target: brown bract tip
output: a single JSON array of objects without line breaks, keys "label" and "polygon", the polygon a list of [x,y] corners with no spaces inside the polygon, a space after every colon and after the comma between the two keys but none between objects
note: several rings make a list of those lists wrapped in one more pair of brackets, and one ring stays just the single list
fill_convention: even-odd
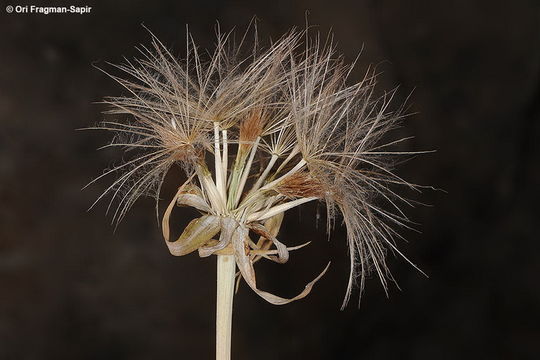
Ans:
[{"label": "brown bract tip", "polygon": [[295,198],[303,198],[312,197],[323,198],[326,192],[322,183],[317,180],[306,171],[302,172],[298,172],[288,176],[280,182],[276,188],[278,192],[288,197]]},{"label": "brown bract tip", "polygon": [[265,122],[264,117],[264,113],[260,109],[256,109],[251,112],[247,117],[240,125],[240,132],[239,136],[241,144],[248,144],[253,142],[256,138],[262,134],[263,129]]}]

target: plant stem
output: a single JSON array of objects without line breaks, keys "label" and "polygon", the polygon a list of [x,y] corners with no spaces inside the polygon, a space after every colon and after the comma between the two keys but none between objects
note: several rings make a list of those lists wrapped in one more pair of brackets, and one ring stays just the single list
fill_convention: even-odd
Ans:
[{"label": "plant stem", "polygon": [[216,179],[215,184],[221,197],[223,192],[222,189],[224,189],[223,184],[223,166],[221,158],[220,147],[220,139],[219,124],[216,122],[214,122],[214,148],[215,167]]},{"label": "plant stem", "polygon": [[246,182],[250,172],[254,157],[258,147],[260,141],[260,137],[257,137],[251,149],[250,155],[247,163],[244,169],[243,170],[239,185],[235,195],[236,195],[234,203],[233,202],[234,206],[238,205],[238,203],[240,199]]},{"label": "plant stem", "polygon": [[247,219],[249,221],[259,221],[264,220],[295,207],[300,205],[317,199],[317,197],[308,197],[306,198],[301,198],[291,201],[277,205],[266,210],[259,211],[251,214]]},{"label": "plant stem", "polygon": [[297,172],[305,166],[306,162],[303,158],[302,160],[299,161],[299,163],[285,174],[267,184],[260,189],[264,190],[272,188],[273,186],[277,184],[288,176],[289,176]]},{"label": "plant stem", "polygon": [[258,190],[268,175],[276,161],[277,161],[278,157],[277,155],[272,155],[272,156],[264,171],[255,184],[250,191],[251,192]]},{"label": "plant stem", "polygon": [[216,360],[230,360],[231,348],[232,311],[236,265],[234,255],[217,255],[217,295],[216,318]]},{"label": "plant stem", "polygon": [[223,179],[222,189],[221,190],[225,198],[225,205],[227,202],[226,196],[227,194],[227,190],[226,192],[227,184],[228,162],[228,141],[227,130],[222,130],[222,136],[223,144],[222,146],[223,150],[222,157]]}]

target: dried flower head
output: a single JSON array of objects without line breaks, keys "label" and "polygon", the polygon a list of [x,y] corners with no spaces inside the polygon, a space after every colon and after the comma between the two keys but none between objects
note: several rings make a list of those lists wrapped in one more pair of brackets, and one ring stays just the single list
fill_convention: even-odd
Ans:
[{"label": "dried flower head", "polygon": [[[257,286],[253,264],[262,258],[282,263],[288,260],[289,252],[300,247],[288,247],[277,239],[284,212],[313,200],[326,204],[328,231],[332,230],[336,217],[341,216],[346,227],[350,254],[351,270],[344,306],[358,277],[362,290],[367,275],[374,270],[385,288],[391,276],[385,261],[388,249],[401,255],[393,240],[397,235],[392,226],[407,226],[408,221],[398,204],[409,202],[393,190],[396,184],[416,188],[391,172],[391,159],[398,155],[411,154],[387,151],[388,147],[404,139],[384,142],[385,134],[396,127],[402,117],[401,108],[391,112],[388,106],[395,92],[379,97],[374,96],[375,74],[370,70],[363,80],[353,85],[346,84],[354,65],[348,65],[337,55],[331,41],[322,44],[319,38],[310,39],[305,32],[291,31],[266,49],[260,49],[257,40],[249,55],[242,57],[245,45],[245,37],[239,46],[233,46],[230,34],[218,34],[214,52],[206,57],[200,54],[191,37],[187,37],[187,52],[184,59],[177,59],[152,34],[152,48],[141,48],[141,58],[116,67],[129,76],[130,80],[109,75],[129,91],[129,96],[107,98],[104,102],[112,106],[108,113],[128,115],[127,120],[104,121],[98,128],[116,133],[111,146],[123,147],[133,157],[98,178],[119,172],[119,176],[98,199],[111,194],[110,208],[116,203],[113,219],[120,221],[138,197],[149,194],[158,198],[163,178],[173,164],[181,164],[188,178],[171,200],[162,218],[163,236],[172,255],[184,255],[197,250],[202,257],[214,254],[233,254],[242,276],[255,292],[272,304],[284,304],[306,296],[328,266],[295,297],[287,299],[260,290]],[[201,216],[191,221],[177,240],[169,241],[170,216],[175,206],[190,206],[200,211]]]}]

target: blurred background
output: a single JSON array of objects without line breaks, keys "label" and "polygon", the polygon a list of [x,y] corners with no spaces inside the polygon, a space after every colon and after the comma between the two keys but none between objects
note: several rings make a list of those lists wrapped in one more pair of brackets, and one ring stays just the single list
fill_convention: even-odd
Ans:
[{"label": "blurred background", "polygon": [[[81,187],[122,157],[117,152],[95,150],[110,139],[107,133],[74,131],[102,120],[103,105],[93,104],[107,95],[123,94],[121,87],[94,68],[137,55],[134,46],[151,41],[143,23],[177,54],[183,53],[186,23],[201,48],[213,48],[216,20],[225,31],[235,27],[242,31],[256,14],[262,39],[276,38],[293,26],[304,27],[306,9],[309,23],[325,34],[332,29],[338,48],[350,62],[363,51],[353,79],[359,81],[370,63],[383,72],[379,80],[379,91],[400,86],[395,104],[403,102],[412,91],[410,112],[401,133],[416,136],[406,145],[409,150],[437,150],[431,154],[419,156],[400,167],[397,173],[412,182],[434,186],[445,191],[426,191],[417,199],[430,205],[405,209],[421,232],[401,231],[410,242],[400,244],[403,251],[430,276],[428,280],[400,258],[389,261],[401,291],[392,285],[388,299],[376,278],[369,279],[359,310],[356,296],[345,311],[339,310],[346,288],[349,265],[344,230],[338,228],[328,242],[323,229],[314,227],[312,207],[287,215],[281,240],[290,245],[312,240],[311,246],[292,254],[288,265],[260,263],[257,274],[261,287],[286,296],[294,295],[331,259],[332,267],[307,298],[285,306],[271,306],[242,284],[234,303],[233,359],[538,359],[540,338],[540,249],[538,231],[540,168],[540,7],[538,1],[464,1],[444,2],[416,1],[207,1],[111,2],[69,2],[93,7],[90,15],[43,15],[6,13],[6,5],[27,5],[3,2],[0,11],[0,310],[0,359],[210,359],[214,357],[215,258],[199,259],[196,254],[180,258],[171,257],[163,242],[150,199],[140,199],[116,231],[105,214],[105,202],[89,212],[85,210],[110,183],[104,180],[81,192]],[[170,197],[179,179],[169,175],[163,198]],[[58,1],[38,5],[61,5]]]}]

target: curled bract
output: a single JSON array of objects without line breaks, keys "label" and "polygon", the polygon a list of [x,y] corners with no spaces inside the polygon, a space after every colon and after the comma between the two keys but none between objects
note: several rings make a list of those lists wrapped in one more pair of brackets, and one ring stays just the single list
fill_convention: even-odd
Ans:
[{"label": "curled bract", "polygon": [[[193,192],[194,186],[186,182],[178,191],[169,204],[162,218],[162,227],[164,240],[171,254],[175,256],[186,255],[198,249],[199,256],[206,257],[215,254],[234,254],[237,265],[243,278],[253,291],[272,304],[281,305],[300,299],[308,295],[314,284],[327,272],[330,262],[317,277],[306,285],[304,290],[292,298],[284,298],[259,289],[257,285],[255,272],[253,264],[262,256],[278,263],[286,263],[289,257],[289,250],[294,250],[300,247],[288,248],[276,238],[283,217],[283,213],[276,215],[262,224],[257,222],[239,223],[237,219],[231,217],[206,214],[191,221],[176,241],[170,241],[170,216],[175,205],[182,206],[186,205],[185,198],[197,204],[205,201],[201,198],[195,199]],[[250,230],[261,237],[256,245],[250,238]],[[219,240],[212,239],[219,233]],[[269,249],[273,244],[277,250]]]}]

